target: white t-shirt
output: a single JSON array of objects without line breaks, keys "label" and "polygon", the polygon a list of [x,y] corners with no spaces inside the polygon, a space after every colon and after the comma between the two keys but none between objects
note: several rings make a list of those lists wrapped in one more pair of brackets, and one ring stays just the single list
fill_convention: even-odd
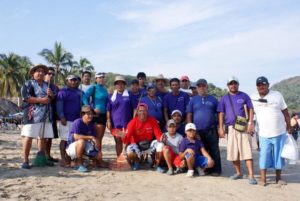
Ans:
[{"label": "white t-shirt", "polygon": [[186,89],[180,88],[180,91],[187,92],[185,93],[192,94],[192,90],[190,89]]},{"label": "white t-shirt", "polygon": [[259,136],[271,138],[269,137],[275,137],[280,135],[284,133],[286,133],[286,125],[284,116],[282,112],[282,110],[286,109],[287,107],[283,97],[279,92],[270,90],[268,94],[264,97],[262,98],[267,100],[267,103],[257,101],[261,98],[258,93],[252,94],[251,97],[252,102],[254,107],[254,111],[256,116],[257,122],[257,132]]},{"label": "white t-shirt", "polygon": [[166,145],[170,146],[174,152],[178,154],[179,152],[178,147],[179,149],[179,145],[183,138],[180,134],[177,133],[173,136],[171,136],[167,131],[165,134],[167,137]]},{"label": "white t-shirt", "polygon": [[87,90],[90,86],[93,86],[90,84],[91,85],[80,84],[79,86],[79,90],[80,88],[85,94]]}]

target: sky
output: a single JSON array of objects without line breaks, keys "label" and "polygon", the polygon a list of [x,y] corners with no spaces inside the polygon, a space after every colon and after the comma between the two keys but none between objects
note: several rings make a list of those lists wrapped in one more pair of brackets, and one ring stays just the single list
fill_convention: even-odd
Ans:
[{"label": "sky", "polygon": [[22,56],[28,56],[33,63],[47,63],[38,53],[45,48],[53,50],[55,41],[61,42],[63,47],[74,55],[74,59],[86,58],[92,63],[97,71],[111,72],[129,75],[136,75],[140,70],[151,76],[161,74],[169,78],[187,75],[193,81],[203,78],[219,87],[226,88],[226,80],[233,75],[240,80],[240,90],[249,93],[255,92],[255,81],[258,76],[266,76],[271,84],[287,78],[300,75],[300,0],[242,0],[238,1],[220,0],[91,0],[0,0],[0,53],[6,54],[13,52]]}]

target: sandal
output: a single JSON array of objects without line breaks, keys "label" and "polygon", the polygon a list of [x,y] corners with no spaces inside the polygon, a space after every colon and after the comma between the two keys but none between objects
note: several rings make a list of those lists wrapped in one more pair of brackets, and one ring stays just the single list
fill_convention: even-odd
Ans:
[{"label": "sandal", "polygon": [[23,164],[22,162],[21,168],[24,169],[30,169],[31,167],[29,164],[29,162],[24,162]]},{"label": "sandal", "polygon": [[257,183],[256,179],[254,177],[249,179],[249,184],[254,185],[258,184]]}]

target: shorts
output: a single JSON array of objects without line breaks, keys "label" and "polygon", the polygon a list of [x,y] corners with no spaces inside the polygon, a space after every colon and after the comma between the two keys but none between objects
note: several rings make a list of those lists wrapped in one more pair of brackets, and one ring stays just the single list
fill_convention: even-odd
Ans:
[{"label": "shorts", "polygon": [[260,147],[260,151],[259,155],[260,155],[259,159],[259,163],[260,169],[275,168],[276,170],[280,170],[284,167],[285,163],[285,159],[281,157],[281,153],[284,145],[285,139],[285,133],[283,134],[275,137],[267,138],[259,136]]},{"label": "shorts", "polygon": [[168,149],[169,151],[171,160],[174,165],[175,158],[179,155],[177,154],[176,154],[170,146],[164,146],[163,149],[164,150]]},{"label": "shorts", "polygon": [[230,161],[234,161],[247,160],[252,159],[252,152],[251,135],[246,133],[242,133],[232,128],[234,127],[230,126],[229,126],[228,130],[227,155],[227,160]]},{"label": "shorts", "polygon": [[105,127],[107,119],[106,116],[106,114],[104,113],[99,113],[101,114],[96,114],[93,118],[93,122],[96,124],[104,125]]},{"label": "shorts", "polygon": [[65,126],[61,124],[61,121],[59,121],[58,124],[58,128],[59,138],[64,141],[67,141],[69,133],[70,130],[73,122],[69,121],[67,121],[67,124]]},{"label": "shorts", "polygon": [[138,158],[141,158],[141,155],[146,154],[154,154],[156,150],[157,146],[161,146],[162,143],[158,142],[157,140],[153,140],[150,145],[149,149],[144,151],[141,151],[138,146],[137,144],[133,143],[134,144],[129,144],[126,149],[126,153],[127,155],[131,152],[133,152],[137,154]]},{"label": "shorts", "polygon": [[112,128],[111,130],[110,128],[110,133],[115,137],[119,137],[117,133],[119,131],[124,132],[125,134],[126,129],[124,128]]},{"label": "shorts", "polygon": [[35,139],[40,138],[53,138],[53,132],[52,123],[48,122],[40,122],[42,123],[27,124],[23,125],[21,133],[21,137],[22,136],[33,138]]},{"label": "shorts", "polygon": [[[205,157],[200,155],[195,155],[195,159],[194,166],[196,169],[197,167],[206,168],[208,165],[208,158]],[[173,163],[175,166],[176,167],[181,167],[183,161],[187,159],[183,158],[185,159],[181,159],[179,156],[179,154],[175,159]]]},{"label": "shorts", "polygon": [[66,149],[66,152],[69,157],[73,160],[76,158],[76,142],[71,143]]}]

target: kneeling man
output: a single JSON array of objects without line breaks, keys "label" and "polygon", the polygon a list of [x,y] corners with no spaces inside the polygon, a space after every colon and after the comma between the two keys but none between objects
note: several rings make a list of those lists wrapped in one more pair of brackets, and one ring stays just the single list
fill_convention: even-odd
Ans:
[{"label": "kneeling man", "polygon": [[68,145],[66,149],[67,155],[72,159],[76,159],[79,165],[77,170],[81,172],[87,172],[88,170],[83,164],[83,155],[90,157],[95,161],[98,161],[102,159],[102,154],[100,150],[100,142],[96,137],[96,133],[93,122],[93,112],[89,106],[83,106],[81,110],[81,118],[76,119],[73,123],[68,137]]}]

